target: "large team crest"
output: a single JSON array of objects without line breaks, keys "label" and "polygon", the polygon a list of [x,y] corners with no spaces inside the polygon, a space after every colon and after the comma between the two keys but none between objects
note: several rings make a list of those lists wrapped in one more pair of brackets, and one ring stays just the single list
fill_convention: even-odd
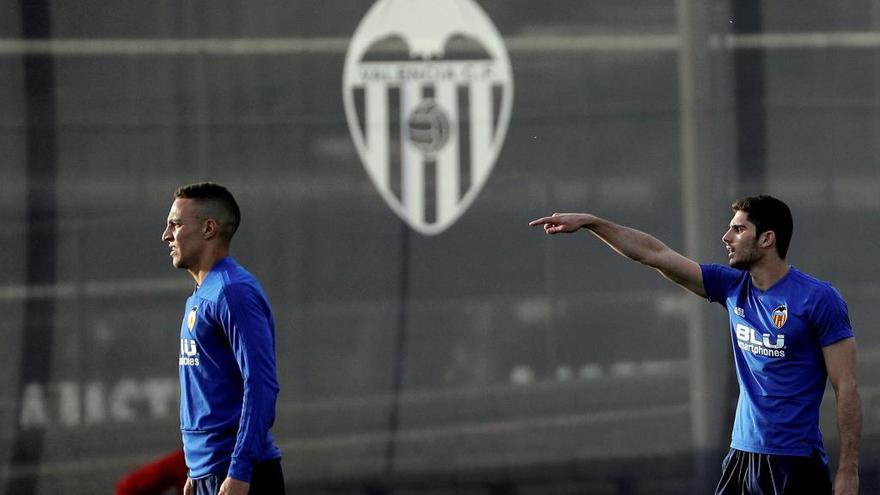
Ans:
[{"label": "large team crest", "polygon": [[510,118],[513,96],[512,70],[507,52],[500,35],[488,17],[473,0],[378,0],[362,20],[353,37],[346,57],[343,79],[344,104],[349,128],[360,158],[371,180],[390,207],[416,231],[428,235],[438,234],[453,224],[473,202],[488,178],[503,144]]}]

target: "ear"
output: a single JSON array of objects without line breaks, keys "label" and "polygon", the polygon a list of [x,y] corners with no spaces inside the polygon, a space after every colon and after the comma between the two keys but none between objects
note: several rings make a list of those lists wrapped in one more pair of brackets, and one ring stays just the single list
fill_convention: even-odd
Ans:
[{"label": "ear", "polygon": [[775,231],[765,231],[761,236],[760,245],[765,248],[769,248],[775,245],[776,241],[775,236]]},{"label": "ear", "polygon": [[216,220],[209,218],[204,221],[202,226],[203,234],[203,239],[207,240],[211,239],[219,235],[219,226]]}]

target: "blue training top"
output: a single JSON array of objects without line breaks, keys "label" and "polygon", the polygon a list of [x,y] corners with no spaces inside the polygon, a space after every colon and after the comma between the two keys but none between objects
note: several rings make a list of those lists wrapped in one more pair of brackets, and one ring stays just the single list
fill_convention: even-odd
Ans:
[{"label": "blue training top", "polygon": [[767,290],[761,291],[753,286],[749,272],[719,265],[701,265],[704,285],[709,301],[722,303],[728,310],[736,369],[740,390],[732,436],[731,447],[742,451],[767,454],[809,456],[817,450],[827,464],[827,458],[819,429],[819,411],[828,377],[821,348],[853,336],[846,304],[840,294],[828,283],[814,278],[791,267],[785,276]]},{"label": "blue training top", "polygon": [[181,342],[179,368],[181,392],[180,403],[180,421],[185,455],[190,477],[196,479],[212,475],[226,475],[242,481],[250,482],[254,463],[282,457],[269,431],[274,421],[276,399],[279,389],[276,376],[274,323],[270,305],[258,281],[230,256],[218,261],[187,301],[180,333]]}]

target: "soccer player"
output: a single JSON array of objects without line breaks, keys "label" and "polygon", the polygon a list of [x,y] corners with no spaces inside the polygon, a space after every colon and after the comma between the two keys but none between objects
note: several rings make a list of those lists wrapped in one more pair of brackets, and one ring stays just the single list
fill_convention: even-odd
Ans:
[{"label": "soccer player", "polygon": [[542,226],[547,234],[568,233],[586,228],[620,254],[657,270],[665,277],[701,297],[722,304],[728,310],[735,363],[740,389],[729,454],[725,457],[716,494],[832,494],[832,484],[819,427],[819,411],[826,382],[829,378],[837,399],[836,413],[840,442],[840,458],[833,486],[835,495],[858,493],[858,460],[862,415],[856,377],[856,345],[844,300],[833,287],[788,265],[785,261],[794,225],[788,205],[768,195],[737,200],[733,205],[734,215],[722,240],[727,249],[729,266],[697,264],[648,234],[586,213],[555,214],[529,222],[531,226]]},{"label": "soccer player", "polygon": [[274,421],[276,399],[279,389],[276,373],[274,320],[268,300],[258,281],[229,255],[230,242],[240,223],[240,212],[236,201],[226,188],[212,183],[198,183],[177,188],[162,238],[169,247],[173,266],[188,271],[195,280],[195,290],[186,302],[180,334],[179,370],[181,391],[180,419],[188,476],[184,494],[207,495],[283,494],[285,488],[280,462],[281,455],[273,440],[270,429]]}]

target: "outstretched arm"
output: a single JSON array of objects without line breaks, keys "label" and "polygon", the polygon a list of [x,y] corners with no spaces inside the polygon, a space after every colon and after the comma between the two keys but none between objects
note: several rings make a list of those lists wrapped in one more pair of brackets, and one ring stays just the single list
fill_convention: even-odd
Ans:
[{"label": "outstretched arm", "polygon": [[663,276],[702,297],[706,297],[700,265],[695,262],[673,250],[654,237],[641,231],[628,227],[585,213],[555,213],[551,216],[537,219],[529,223],[530,226],[542,226],[547,234],[569,233],[586,228],[620,254],[632,260],[657,269]]},{"label": "outstretched arm", "polygon": [[858,479],[859,451],[862,423],[862,414],[860,396],[858,391],[856,373],[856,344],[854,338],[848,338],[822,348],[829,379],[836,395],[837,407],[837,421],[840,443],[839,447],[840,453],[838,469],[835,476],[834,493],[850,495],[858,493],[859,477]]}]

